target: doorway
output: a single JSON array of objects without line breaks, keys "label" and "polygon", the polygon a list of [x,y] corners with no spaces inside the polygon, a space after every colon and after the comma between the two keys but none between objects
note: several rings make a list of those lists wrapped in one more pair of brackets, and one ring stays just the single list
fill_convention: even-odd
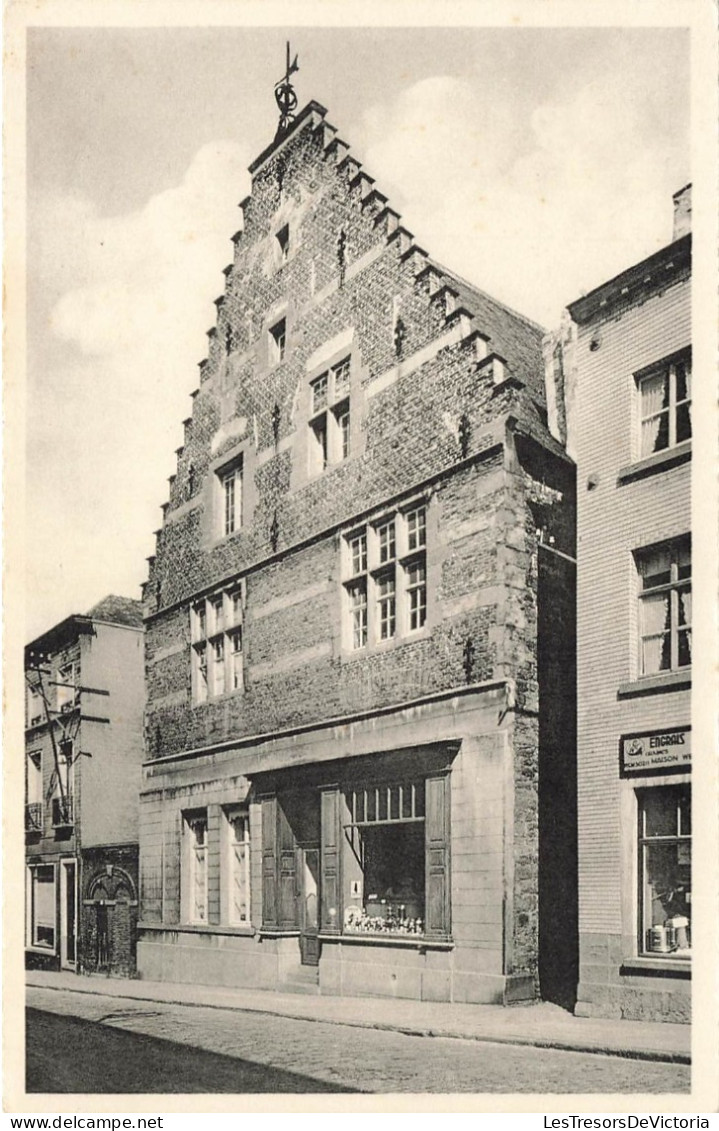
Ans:
[{"label": "doorway", "polygon": [[319,881],[320,853],[319,844],[300,846],[298,847],[299,899],[300,954],[302,966],[319,966],[320,945],[318,936],[319,926]]},{"label": "doorway", "polygon": [[61,967],[67,969],[74,969],[76,965],[77,931],[77,869],[75,860],[62,860],[61,865],[61,918],[60,929],[61,951],[60,955]]}]

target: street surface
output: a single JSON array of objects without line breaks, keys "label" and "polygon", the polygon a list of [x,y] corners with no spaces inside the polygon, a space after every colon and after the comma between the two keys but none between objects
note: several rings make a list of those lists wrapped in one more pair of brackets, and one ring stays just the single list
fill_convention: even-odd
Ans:
[{"label": "street surface", "polygon": [[323,1092],[412,1093],[687,1093],[690,1089],[690,1067],[683,1065],[469,1040],[424,1037],[248,1012],[123,999],[107,995],[27,988],[27,1092],[149,1093],[164,1094],[204,1093]]}]

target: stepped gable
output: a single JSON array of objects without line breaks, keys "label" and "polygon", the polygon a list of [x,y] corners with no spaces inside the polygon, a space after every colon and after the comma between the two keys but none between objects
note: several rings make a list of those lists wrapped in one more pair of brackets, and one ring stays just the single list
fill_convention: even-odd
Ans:
[{"label": "stepped gable", "polygon": [[141,601],[115,595],[108,595],[90,609],[86,615],[93,620],[141,628],[143,623],[142,606]]},{"label": "stepped gable", "polygon": [[474,317],[475,327],[488,337],[487,350],[504,358],[511,375],[524,382],[543,404],[545,399],[542,340],[546,331],[543,327],[501,303],[480,289],[441,265],[430,260],[431,265],[444,276],[458,293],[459,301]]}]

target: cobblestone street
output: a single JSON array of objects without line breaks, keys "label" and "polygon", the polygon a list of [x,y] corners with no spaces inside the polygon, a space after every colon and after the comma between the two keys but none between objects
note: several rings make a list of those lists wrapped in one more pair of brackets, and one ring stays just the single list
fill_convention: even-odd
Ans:
[{"label": "cobblestone street", "polygon": [[685,1065],[469,1040],[422,1037],[242,1011],[119,999],[106,995],[27,988],[27,1089],[34,1092],[177,1093],[321,1092],[416,1093],[687,1093],[690,1087],[690,1068]]}]

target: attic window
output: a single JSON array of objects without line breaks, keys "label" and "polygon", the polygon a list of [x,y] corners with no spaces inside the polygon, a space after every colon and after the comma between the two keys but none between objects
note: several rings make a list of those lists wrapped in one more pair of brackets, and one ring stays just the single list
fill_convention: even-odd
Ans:
[{"label": "attic window", "polygon": [[270,342],[270,361],[275,364],[280,362],[284,359],[286,351],[286,321],[284,318],[270,328],[269,332]]},{"label": "attic window", "polygon": [[287,262],[289,257],[290,240],[289,233],[289,225],[284,225],[276,234],[276,238],[280,252],[280,263],[283,264]]}]

